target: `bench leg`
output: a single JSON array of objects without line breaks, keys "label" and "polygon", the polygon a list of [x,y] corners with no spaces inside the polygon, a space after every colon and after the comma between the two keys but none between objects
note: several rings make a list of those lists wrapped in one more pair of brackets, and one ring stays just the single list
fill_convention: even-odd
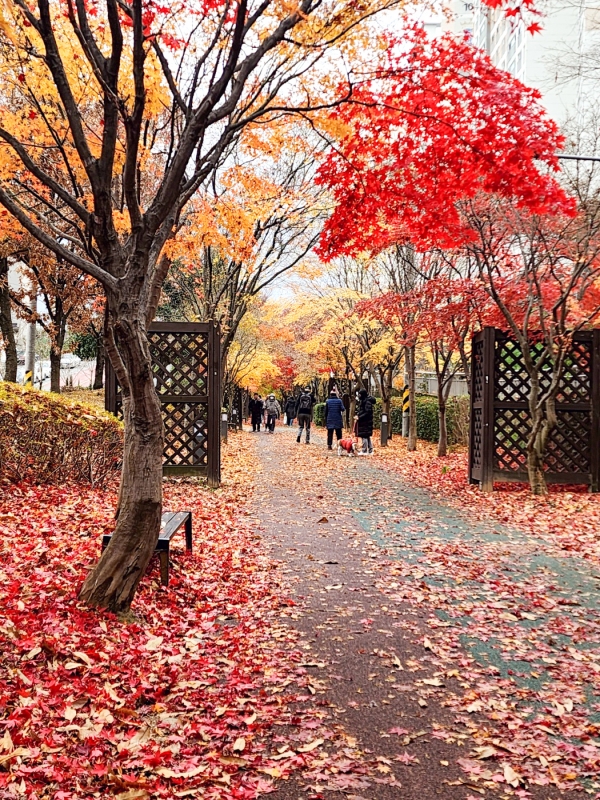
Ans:
[{"label": "bench leg", "polygon": [[186,548],[190,553],[192,550],[192,517],[191,512],[186,520],[185,525]]},{"label": "bench leg", "polygon": [[160,566],[161,580],[161,584],[168,587],[169,581],[169,551],[159,551]]}]

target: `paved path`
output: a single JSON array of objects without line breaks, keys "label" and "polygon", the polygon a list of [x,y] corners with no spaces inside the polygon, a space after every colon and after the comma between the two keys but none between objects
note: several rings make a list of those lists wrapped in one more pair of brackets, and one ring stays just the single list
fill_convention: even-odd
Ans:
[{"label": "paved path", "polygon": [[[559,798],[567,786],[544,754],[556,753],[556,722],[569,734],[567,745],[578,749],[576,756],[594,763],[600,707],[590,674],[600,638],[596,574],[591,566],[517,531],[472,522],[425,490],[411,485],[372,458],[340,459],[325,449],[323,432],[316,433],[310,446],[295,443],[295,429],[277,428],[275,435],[253,434],[260,467],[254,511],[268,544],[286,572],[300,607],[292,622],[302,632],[316,698],[367,766],[363,775],[327,776],[325,760],[322,775],[312,778],[313,791],[324,797],[339,797],[340,787],[352,799],[504,798],[514,791],[497,777],[509,748],[513,767],[516,753],[539,756],[542,786],[515,782],[514,790],[527,785],[526,798]],[[292,781],[272,796],[285,800],[307,796],[300,785]],[[569,791],[571,797],[596,796],[594,767],[585,784],[588,793]],[[515,732],[515,739],[499,739],[491,718]],[[473,701],[465,714],[464,695],[470,692]],[[573,658],[573,652],[584,653],[584,663]],[[493,758],[485,760],[490,746],[495,750]]]}]

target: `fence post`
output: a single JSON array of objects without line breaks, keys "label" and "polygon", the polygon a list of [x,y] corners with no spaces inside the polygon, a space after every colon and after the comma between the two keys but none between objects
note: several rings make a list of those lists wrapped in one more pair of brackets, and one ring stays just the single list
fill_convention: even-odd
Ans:
[{"label": "fence post", "polygon": [[211,320],[208,337],[209,361],[209,404],[208,417],[209,421],[208,428],[208,471],[207,480],[209,488],[218,488],[220,481],[221,440],[220,433],[221,398],[221,369],[220,346],[220,333],[217,325]]},{"label": "fence post", "polygon": [[381,416],[380,431],[380,447],[387,447],[388,435],[388,426],[389,424],[388,419],[388,415],[383,412]]},{"label": "fence post", "polygon": [[494,446],[494,405],[495,389],[494,385],[495,353],[495,331],[493,327],[485,326],[483,333],[483,394],[482,417],[482,464],[480,489],[485,492],[493,492]]},{"label": "fence post", "polygon": [[600,474],[600,328],[594,328],[592,334],[592,362],[591,367],[592,371],[591,380],[591,461],[590,492],[599,492]]},{"label": "fence post", "polygon": [[408,381],[408,375],[405,370],[402,400],[402,437],[408,438],[409,432],[410,406],[410,393]]}]

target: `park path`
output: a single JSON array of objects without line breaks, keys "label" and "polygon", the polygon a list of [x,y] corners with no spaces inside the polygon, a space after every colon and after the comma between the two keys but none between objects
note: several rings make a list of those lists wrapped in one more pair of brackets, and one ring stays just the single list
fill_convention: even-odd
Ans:
[{"label": "park path", "polygon": [[[244,433],[253,438],[258,465],[252,513],[274,558],[279,559],[297,606],[289,622],[300,631],[306,656],[303,668],[310,674],[315,700],[366,767],[331,776],[324,756],[322,773],[310,776],[313,796],[340,797],[340,789],[351,800],[461,798],[518,796],[547,799],[596,796],[600,749],[600,707],[595,657],[600,658],[600,618],[595,594],[599,579],[593,566],[519,531],[470,520],[424,489],[410,484],[376,458],[341,459],[326,450],[322,432],[315,432],[311,446],[295,443],[295,429],[277,428],[274,435]],[[290,780],[273,797],[283,800],[311,796],[305,785]],[[584,793],[563,777],[574,763],[586,774]]]}]

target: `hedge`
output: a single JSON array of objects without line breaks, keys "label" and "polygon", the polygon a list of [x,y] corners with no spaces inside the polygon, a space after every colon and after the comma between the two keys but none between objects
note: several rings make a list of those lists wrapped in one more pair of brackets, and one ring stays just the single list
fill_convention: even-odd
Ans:
[{"label": "hedge", "polygon": [[[439,434],[438,403],[435,396],[421,394],[416,396],[417,416],[417,435],[419,439],[434,442],[438,442]],[[468,435],[469,397],[450,397],[447,404],[447,418],[448,438],[450,444],[466,444]],[[393,433],[401,435],[402,427],[402,397],[392,397],[390,408],[390,415]],[[316,425],[324,426],[325,422],[324,414],[325,404],[321,403],[314,406],[314,421]],[[381,400],[377,399],[376,406],[374,410],[374,429],[380,429],[382,408]]]},{"label": "hedge", "polygon": [[119,469],[122,456],[123,438],[122,424],[113,416],[85,404],[74,402],[55,394],[28,389],[9,383],[0,382],[0,480],[15,483],[25,480],[40,484],[80,483],[96,487],[104,485]]}]

